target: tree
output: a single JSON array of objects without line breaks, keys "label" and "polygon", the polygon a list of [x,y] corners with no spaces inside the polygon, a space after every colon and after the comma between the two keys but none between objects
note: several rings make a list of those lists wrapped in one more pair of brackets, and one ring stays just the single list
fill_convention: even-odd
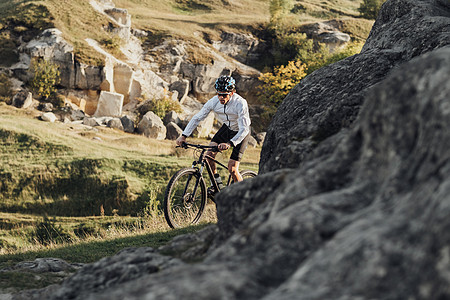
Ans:
[{"label": "tree", "polygon": [[380,9],[382,5],[386,0],[362,0],[364,1],[360,4],[359,11],[364,18],[371,19],[376,19],[377,16]]}]

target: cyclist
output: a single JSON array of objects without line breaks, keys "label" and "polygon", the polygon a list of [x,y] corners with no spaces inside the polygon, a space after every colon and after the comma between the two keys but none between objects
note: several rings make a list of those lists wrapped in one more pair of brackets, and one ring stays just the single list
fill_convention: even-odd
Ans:
[{"label": "cyclist", "polygon": [[[231,148],[232,146],[233,150],[228,163],[228,169],[234,181],[242,181],[243,178],[239,172],[239,163],[248,144],[251,123],[249,115],[247,101],[242,97],[236,93],[235,80],[230,76],[220,76],[215,83],[216,95],[205,103],[201,110],[192,118],[184,130],[182,134],[176,141],[177,145],[181,146],[192,133],[199,123],[206,118],[211,111],[214,111],[223,125],[214,136],[210,142],[210,146],[218,146],[218,149],[222,151]],[[215,174],[216,170],[215,162],[208,160],[209,164]],[[207,154],[215,159],[217,152],[208,151]]]}]

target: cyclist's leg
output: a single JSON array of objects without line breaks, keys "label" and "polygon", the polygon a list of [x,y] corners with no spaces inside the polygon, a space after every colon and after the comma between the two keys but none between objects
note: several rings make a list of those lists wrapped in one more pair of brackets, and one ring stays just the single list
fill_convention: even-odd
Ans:
[{"label": "cyclist's leg", "polygon": [[234,181],[242,181],[243,179],[240,173],[239,172],[239,165],[245,151],[248,145],[249,135],[247,135],[240,144],[236,145],[233,150],[228,164],[228,169]]},{"label": "cyclist's leg", "polygon": [[228,169],[230,173],[232,178],[234,182],[242,181],[243,179],[240,173],[239,172],[239,166],[240,162],[236,160],[232,159],[230,159],[228,165]]},{"label": "cyclist's leg", "polygon": [[[228,127],[224,124],[213,137],[209,145],[212,146],[216,146],[220,144],[220,143],[224,143],[228,141],[228,131],[229,131]],[[216,173],[216,163],[208,159],[208,162],[214,174]],[[215,152],[209,151],[205,154],[212,156],[214,159],[217,153]]]}]

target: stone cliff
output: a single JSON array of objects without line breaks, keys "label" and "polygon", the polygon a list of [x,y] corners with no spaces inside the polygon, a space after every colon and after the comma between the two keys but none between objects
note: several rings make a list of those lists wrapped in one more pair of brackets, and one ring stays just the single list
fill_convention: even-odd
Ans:
[{"label": "stone cliff", "polygon": [[263,149],[261,164],[262,175],[227,189],[217,196],[219,225],[209,227],[196,234],[179,237],[161,249],[142,248],[126,250],[114,256],[86,266],[61,284],[37,291],[29,291],[14,295],[15,299],[319,299],[450,299],[450,135],[450,2],[446,0],[387,0],[362,53],[317,71],[302,81],[284,101],[270,127]]}]

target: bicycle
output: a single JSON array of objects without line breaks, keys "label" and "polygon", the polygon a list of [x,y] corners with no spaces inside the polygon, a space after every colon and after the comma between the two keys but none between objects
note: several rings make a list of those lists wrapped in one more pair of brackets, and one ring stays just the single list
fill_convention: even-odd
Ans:
[{"label": "bicycle", "polygon": [[[178,228],[197,223],[201,217],[205,207],[208,198],[215,202],[214,197],[220,190],[219,185],[214,178],[214,174],[210,166],[207,162],[207,159],[214,161],[219,166],[223,168],[228,169],[225,165],[221,163],[214,158],[205,154],[209,150],[215,152],[219,152],[218,146],[210,146],[185,143],[180,147],[187,149],[193,148],[200,153],[198,159],[193,162],[192,167],[179,170],[173,175],[168,184],[165,192],[164,201],[164,213],[166,221],[171,228]],[[257,176],[256,172],[249,170],[245,170],[239,173],[245,179]],[[205,167],[212,185],[207,189],[203,173]],[[230,173],[225,186],[228,186],[233,183]]]}]

